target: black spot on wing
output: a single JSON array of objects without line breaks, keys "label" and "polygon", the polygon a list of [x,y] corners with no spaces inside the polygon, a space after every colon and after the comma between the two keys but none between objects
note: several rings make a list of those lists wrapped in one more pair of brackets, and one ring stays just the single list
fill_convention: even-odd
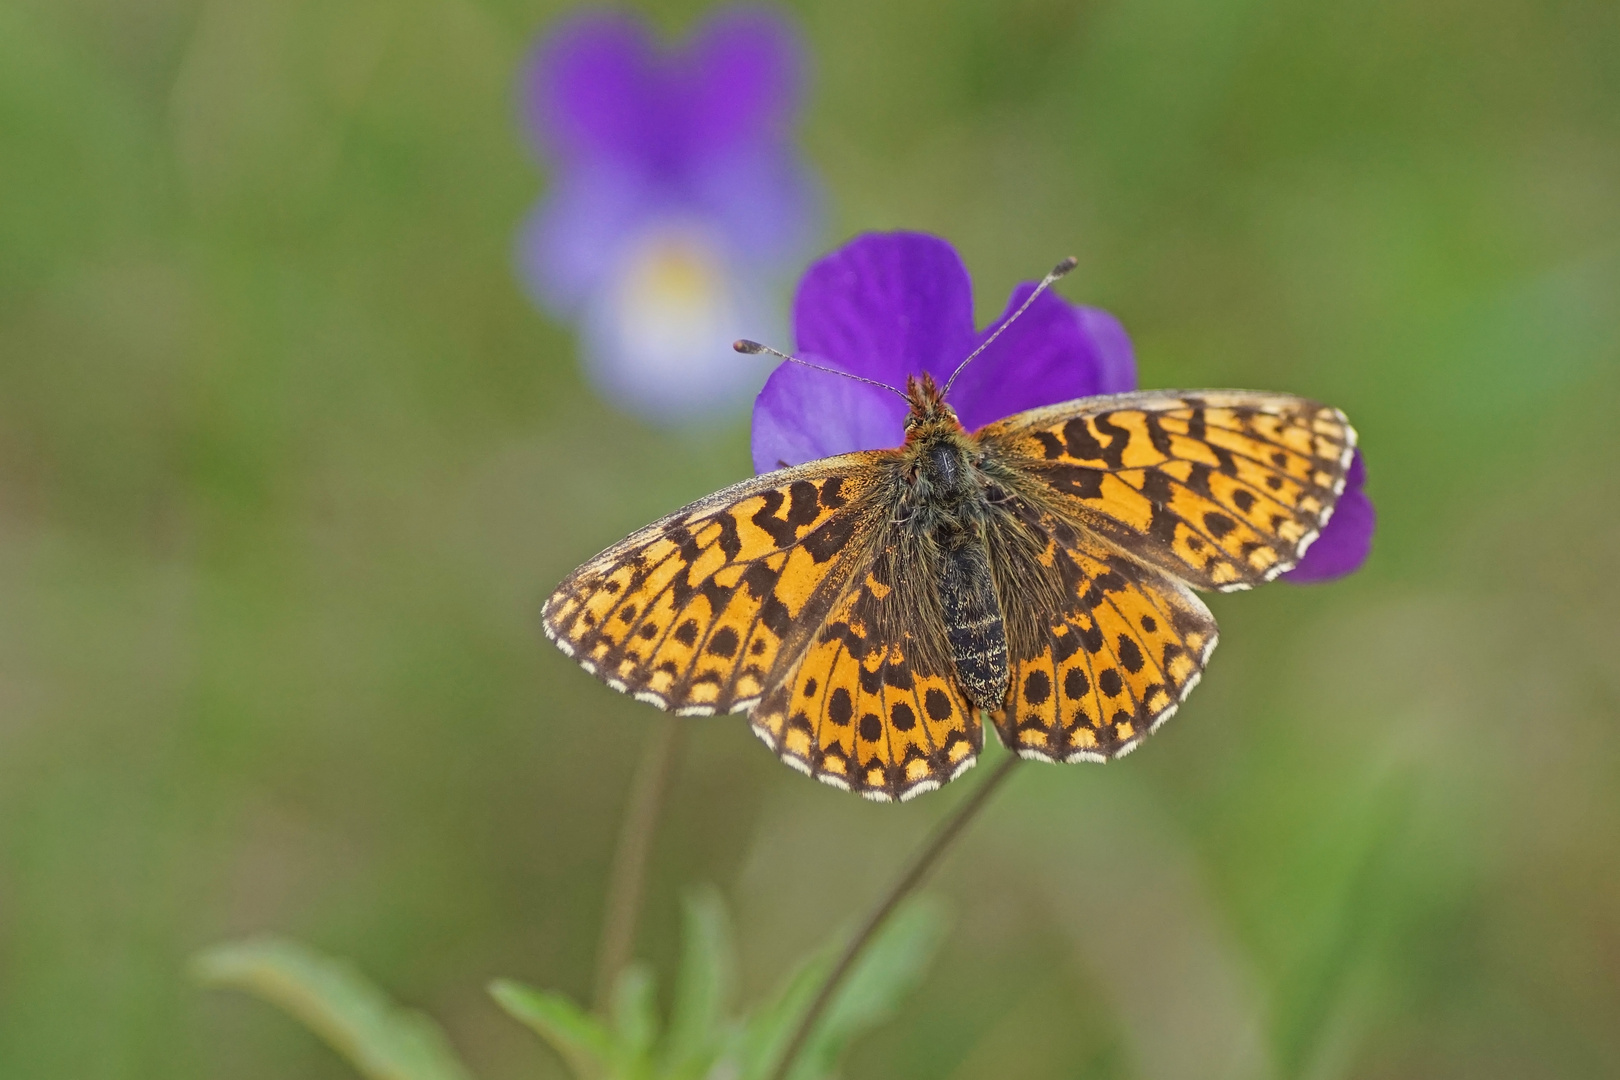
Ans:
[{"label": "black spot on wing", "polygon": [[1083,699],[1090,692],[1090,683],[1084,671],[1078,666],[1069,670],[1065,677],[1063,689],[1066,698],[1073,700]]},{"label": "black spot on wing", "polygon": [[1169,433],[1165,430],[1162,424],[1162,417],[1157,413],[1149,411],[1144,414],[1146,425],[1151,443],[1157,452],[1167,457],[1171,456],[1171,441]]},{"label": "black spot on wing", "polygon": [[789,490],[790,502],[785,521],[792,527],[796,536],[798,530],[814,522],[820,514],[819,503],[819,492],[815,485],[807,481],[800,480],[793,483]]},{"label": "black spot on wing", "polygon": [[1066,661],[1077,651],[1081,648],[1081,638],[1075,633],[1065,629],[1060,632],[1052,634],[1051,639],[1055,658],[1060,663]]},{"label": "black spot on wing", "polygon": [[1120,662],[1130,673],[1135,674],[1140,672],[1144,665],[1145,659],[1136,641],[1127,635],[1121,634],[1118,639],[1116,653]]},{"label": "black spot on wing", "polygon": [[728,562],[735,560],[741,551],[741,542],[735,518],[730,513],[722,513],[716,518],[721,530],[717,541]]},{"label": "black spot on wing", "polygon": [[759,600],[771,594],[780,576],[780,571],[771,569],[764,561],[757,561],[748,567],[742,576],[741,583],[747,590],[752,599]]},{"label": "black spot on wing", "polygon": [[797,529],[784,518],[776,516],[778,511],[786,500],[781,491],[773,489],[762,493],[763,505],[750,517],[753,524],[769,535],[776,546],[781,547],[791,544],[797,536]]},{"label": "black spot on wing", "polygon": [[724,658],[730,658],[735,655],[740,644],[737,632],[729,626],[720,629],[714,633],[706,647],[706,651],[714,655]]},{"label": "black spot on wing", "polygon": [[803,542],[803,547],[816,563],[823,563],[832,558],[847,545],[857,525],[857,515],[851,514],[836,515],[808,535]]},{"label": "black spot on wing", "polygon": [[1025,701],[1032,706],[1040,706],[1050,697],[1051,689],[1051,681],[1046,671],[1034,670],[1026,678],[1023,690]]},{"label": "black spot on wing", "polygon": [[827,716],[830,722],[837,726],[842,727],[850,723],[853,713],[853,703],[848,689],[844,687],[837,687],[829,697],[827,708]]},{"label": "black spot on wing", "polygon": [[1101,486],[1104,473],[1100,470],[1082,466],[1060,465],[1048,467],[1044,467],[1039,470],[1041,477],[1056,490],[1084,499],[1100,499],[1102,494]]},{"label": "black spot on wing", "polygon": [[1111,425],[1103,415],[1093,420],[1098,432],[1108,439],[1107,443],[1100,441],[1083,418],[1072,419],[1065,424],[1063,430],[1065,444],[1069,456],[1080,460],[1101,461],[1116,469],[1123,467],[1123,449],[1129,438],[1129,432]]},{"label": "black spot on wing", "polygon": [[776,596],[771,595],[764,598],[760,606],[758,619],[776,638],[784,638],[792,622],[791,612]]},{"label": "black spot on wing", "polygon": [[821,506],[827,509],[837,509],[845,505],[847,499],[841,495],[840,491],[844,478],[840,476],[834,476],[823,482],[819,492],[819,501]]}]

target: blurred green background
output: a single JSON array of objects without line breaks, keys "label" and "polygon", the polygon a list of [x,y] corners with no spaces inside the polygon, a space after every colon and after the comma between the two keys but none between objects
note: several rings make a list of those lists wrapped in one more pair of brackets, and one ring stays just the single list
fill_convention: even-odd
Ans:
[{"label": "blurred green background", "polygon": [[[955,927],[919,996],[850,1059],[850,1078],[1593,1077],[1620,1075],[1620,481],[1620,7],[1608,0],[903,0],[795,4],[816,59],[805,137],[834,211],[826,247],[864,228],[918,227],[953,239],[976,276],[982,318],[1065,252],[1081,257],[1063,292],[1116,311],[1136,338],[1143,384],[1282,388],[1340,404],[1360,427],[1382,526],[1370,565],[1343,583],[1213,598],[1224,641],[1199,692],[1148,748],[1118,766],[1023,768],[937,878]],[[516,0],[6,0],[0,4],[0,1076],[347,1078],[349,1068],[289,1019],[246,997],[197,989],[183,965],[199,946],[268,929],[353,958],[397,996],[432,1011],[482,1078],[558,1077],[562,1066],[484,995],[495,974],[587,994],[602,894],[626,785],[654,712],[586,678],[536,633],[538,601],[575,564],[646,520],[747,473],[746,419],[693,436],[655,432],[614,415],[583,388],[570,335],[526,304],[510,271],[514,228],[544,185],[514,132],[514,68],[558,7]],[[735,717],[694,723],[656,851],[640,952],[668,969],[683,887],[717,882],[736,910],[750,995],[869,902],[964,786],[899,807],[868,805],[783,769]],[[703,5],[682,0],[646,8],[671,33],[691,25]]]}]

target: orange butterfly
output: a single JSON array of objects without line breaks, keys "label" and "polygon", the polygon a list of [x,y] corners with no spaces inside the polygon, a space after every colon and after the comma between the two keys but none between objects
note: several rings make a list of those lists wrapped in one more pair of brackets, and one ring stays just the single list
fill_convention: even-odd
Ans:
[{"label": "orange butterfly", "polygon": [[1339,410],[1289,395],[1235,391],[1151,391],[1087,398],[1020,413],[968,433],[931,377],[908,380],[904,444],[897,449],[855,452],[759,475],[691,504],[619,542],[569,575],[543,606],[544,631],[562,650],[611,687],[683,716],[748,711],[754,731],[787,763],[827,783],[879,800],[907,799],[954,779],[974,763],[984,740],[979,713],[988,713],[1004,743],[1025,757],[1051,761],[1103,761],[1128,752],[1175,711],[1199,678],[1217,639],[1215,620],[1192,589],[1243,590],[1290,570],[1325,526],[1345,485],[1357,436]]}]

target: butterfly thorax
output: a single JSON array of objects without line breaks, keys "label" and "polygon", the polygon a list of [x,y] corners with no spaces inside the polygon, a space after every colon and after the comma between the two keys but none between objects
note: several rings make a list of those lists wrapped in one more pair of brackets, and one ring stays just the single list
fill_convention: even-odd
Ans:
[{"label": "butterfly thorax", "polygon": [[896,521],[905,531],[908,546],[932,572],[952,661],[970,700],[980,708],[995,708],[1005,694],[1008,676],[1007,650],[1002,610],[992,573],[986,530],[991,509],[987,480],[979,468],[982,451],[966,432],[930,376],[908,378],[907,390],[910,408],[906,423],[906,440],[901,452],[901,476],[905,489],[896,507]]}]

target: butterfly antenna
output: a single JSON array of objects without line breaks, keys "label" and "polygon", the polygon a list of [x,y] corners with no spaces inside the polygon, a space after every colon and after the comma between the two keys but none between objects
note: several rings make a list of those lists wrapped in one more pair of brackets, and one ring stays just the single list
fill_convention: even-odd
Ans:
[{"label": "butterfly antenna", "polygon": [[1016,311],[1009,317],[976,349],[959,364],[948,379],[941,393],[942,399],[947,395],[956,378],[967,365],[984,351],[1015,321],[1028,310],[1038,297],[1056,281],[1077,267],[1077,258],[1070,256],[1061,262],[1040,281],[1032,293]]},{"label": "butterfly antenna", "polygon": [[904,392],[888,384],[866,378],[833,368],[812,363],[751,340],[739,339],[733,343],[733,348],[736,352],[744,354],[767,354],[775,356],[784,361],[795,363],[815,370],[840,376],[888,390],[909,401]]}]

